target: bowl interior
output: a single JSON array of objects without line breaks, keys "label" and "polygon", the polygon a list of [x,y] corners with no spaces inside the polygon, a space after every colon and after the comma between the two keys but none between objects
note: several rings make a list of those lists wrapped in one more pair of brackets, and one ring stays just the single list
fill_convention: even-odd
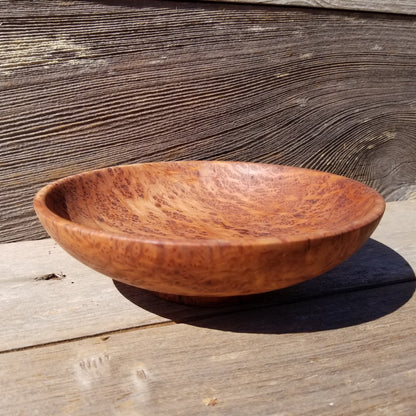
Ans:
[{"label": "bowl interior", "polygon": [[94,229],[150,240],[253,240],[275,238],[284,241],[317,235],[328,235],[369,222],[381,214],[385,203],[377,192],[366,186],[346,178],[321,172],[282,166],[233,162],[167,162],[161,163],[130,165],[93,171],[67,178],[53,184],[46,195],[46,206],[55,214],[74,223]]}]

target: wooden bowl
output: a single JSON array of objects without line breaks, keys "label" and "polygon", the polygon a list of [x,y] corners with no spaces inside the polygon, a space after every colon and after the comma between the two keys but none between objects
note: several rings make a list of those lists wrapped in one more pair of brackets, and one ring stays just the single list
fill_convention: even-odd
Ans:
[{"label": "wooden bowl", "polygon": [[34,198],[34,207],[41,222],[51,237],[73,256],[90,267],[119,281],[158,293],[167,298],[186,303],[203,304],[229,297],[261,293],[289,286],[320,275],[342,262],[362,246],[376,227],[384,211],[385,201],[376,191],[356,181],[328,173],[292,167],[263,164],[232,162],[187,161],[140,164],[115,167],[92,171],[59,180],[41,189]]}]

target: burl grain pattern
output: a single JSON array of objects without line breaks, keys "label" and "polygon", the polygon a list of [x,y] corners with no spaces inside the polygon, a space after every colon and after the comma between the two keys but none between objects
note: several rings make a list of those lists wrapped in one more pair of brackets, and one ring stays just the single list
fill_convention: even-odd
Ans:
[{"label": "burl grain pattern", "polygon": [[117,280],[149,290],[166,294],[179,301],[187,302],[187,297],[198,297],[189,302],[204,303],[204,298],[210,303],[218,297],[255,294],[288,286],[316,276],[332,268],[350,256],[366,241],[379,222],[385,207],[384,199],[374,190],[356,181],[327,173],[292,167],[238,162],[210,162],[196,161],[140,164],[103,169],[69,177],[55,182],[39,191],[34,200],[35,210],[48,233],[72,255],[89,266]]}]

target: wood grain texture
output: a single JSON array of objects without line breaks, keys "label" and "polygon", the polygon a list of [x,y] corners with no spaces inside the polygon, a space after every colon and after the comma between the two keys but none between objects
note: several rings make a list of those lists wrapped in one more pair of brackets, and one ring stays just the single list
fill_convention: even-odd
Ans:
[{"label": "wood grain texture", "polygon": [[45,187],[36,194],[34,205],[37,215],[50,236],[72,255],[90,267],[119,281],[165,295],[173,295],[185,303],[223,302],[225,297],[251,295],[284,288],[315,277],[331,269],[349,257],[365,243],[380,221],[385,208],[384,199],[375,191],[359,182],[336,175],[307,169],[256,163],[214,161],[181,161],[129,165],[92,171],[62,179]]},{"label": "wood grain texture", "polygon": [[[102,333],[122,328],[166,322],[167,318],[162,318],[144,310],[139,310],[115,289],[113,282],[75,260],[65,252],[51,239],[44,240],[4,244],[0,246],[0,283],[1,287],[0,300],[0,308],[2,316],[6,317],[0,337],[0,351],[85,336]],[[156,297],[148,297],[151,302],[153,298],[158,302]]]},{"label": "wood grain texture", "polygon": [[[413,0],[197,0],[202,1],[225,3],[250,4],[260,6],[264,5],[285,6],[295,6],[335,10],[366,11],[371,12],[388,13],[410,15],[416,15],[416,6]],[[27,1],[18,0],[13,3],[13,10],[8,11],[6,7],[1,11],[6,14],[15,15],[16,11],[26,12],[27,8]],[[61,10],[70,7],[69,13],[73,13],[77,8],[77,2],[54,2],[51,7],[54,9],[61,8]],[[140,3],[136,0],[102,0],[100,1],[109,4],[118,5],[122,4],[127,6],[131,6]],[[45,3],[40,0],[31,1],[38,4],[42,7]],[[83,10],[82,4],[78,10]],[[34,15],[38,15],[35,9]],[[156,2],[152,2],[149,4],[156,4]]]},{"label": "wood grain texture", "polygon": [[290,6],[317,7],[315,8],[335,9],[376,12],[405,14],[412,15],[416,15],[416,3],[412,0],[213,0],[211,1],[237,3],[260,4],[267,5]]},{"label": "wood grain texture", "polygon": [[413,136],[416,126],[416,43],[416,22],[414,17],[306,9],[199,3],[156,3],[97,1],[39,1],[1,2],[0,51],[0,168],[0,240],[6,242],[45,236],[32,210],[31,199],[37,189],[49,181],[74,173],[117,164],[161,160],[196,159],[234,159],[304,166],[339,173],[362,181],[374,187],[390,200],[415,198],[416,142]]},{"label": "wood grain texture", "polygon": [[[299,285],[248,300],[241,304],[215,309],[189,307],[164,301],[143,291],[123,285],[115,285],[112,281],[78,262],[66,253],[50,239],[6,244],[0,245],[0,311],[2,330],[0,334],[0,351],[12,350],[102,334],[104,338],[113,332],[152,325],[173,322],[192,322],[198,319],[241,309],[255,309],[267,305],[288,304],[345,292],[353,292],[360,289],[385,286],[412,281],[416,270],[416,247],[414,243],[416,232],[416,200],[388,203],[383,218],[372,239],[363,248],[347,261],[325,275]],[[52,274],[57,277],[48,278]]]},{"label": "wood grain texture", "polygon": [[[295,415],[299,416],[332,415],[412,415],[416,404],[416,358],[414,351],[416,332],[414,317],[416,312],[416,295],[403,305],[403,293],[414,293],[415,282],[409,282],[322,298],[294,304],[261,308],[183,324],[139,330],[14,352],[0,354],[0,380],[3,393],[0,398],[0,409],[3,414],[84,415],[207,415]],[[359,317],[372,315],[382,302],[384,308],[399,304],[400,308],[391,313],[365,323],[354,321]]]}]

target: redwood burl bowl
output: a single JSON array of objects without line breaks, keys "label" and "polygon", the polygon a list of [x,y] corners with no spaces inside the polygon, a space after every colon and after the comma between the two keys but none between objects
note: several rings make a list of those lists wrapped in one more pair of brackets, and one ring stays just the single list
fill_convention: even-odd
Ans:
[{"label": "redwood burl bowl", "polygon": [[230,297],[266,292],[292,285],[322,274],[345,260],[364,244],[376,227],[384,211],[385,201],[375,190],[354,180],[332,174],[294,167],[240,162],[183,161],[140,164],[121,166],[92,171],[61,179],[41,189],[34,198],[34,207],[41,222],[51,237],[73,256],[90,267],[119,281],[155,292],[165,297],[187,303],[201,304]]}]

